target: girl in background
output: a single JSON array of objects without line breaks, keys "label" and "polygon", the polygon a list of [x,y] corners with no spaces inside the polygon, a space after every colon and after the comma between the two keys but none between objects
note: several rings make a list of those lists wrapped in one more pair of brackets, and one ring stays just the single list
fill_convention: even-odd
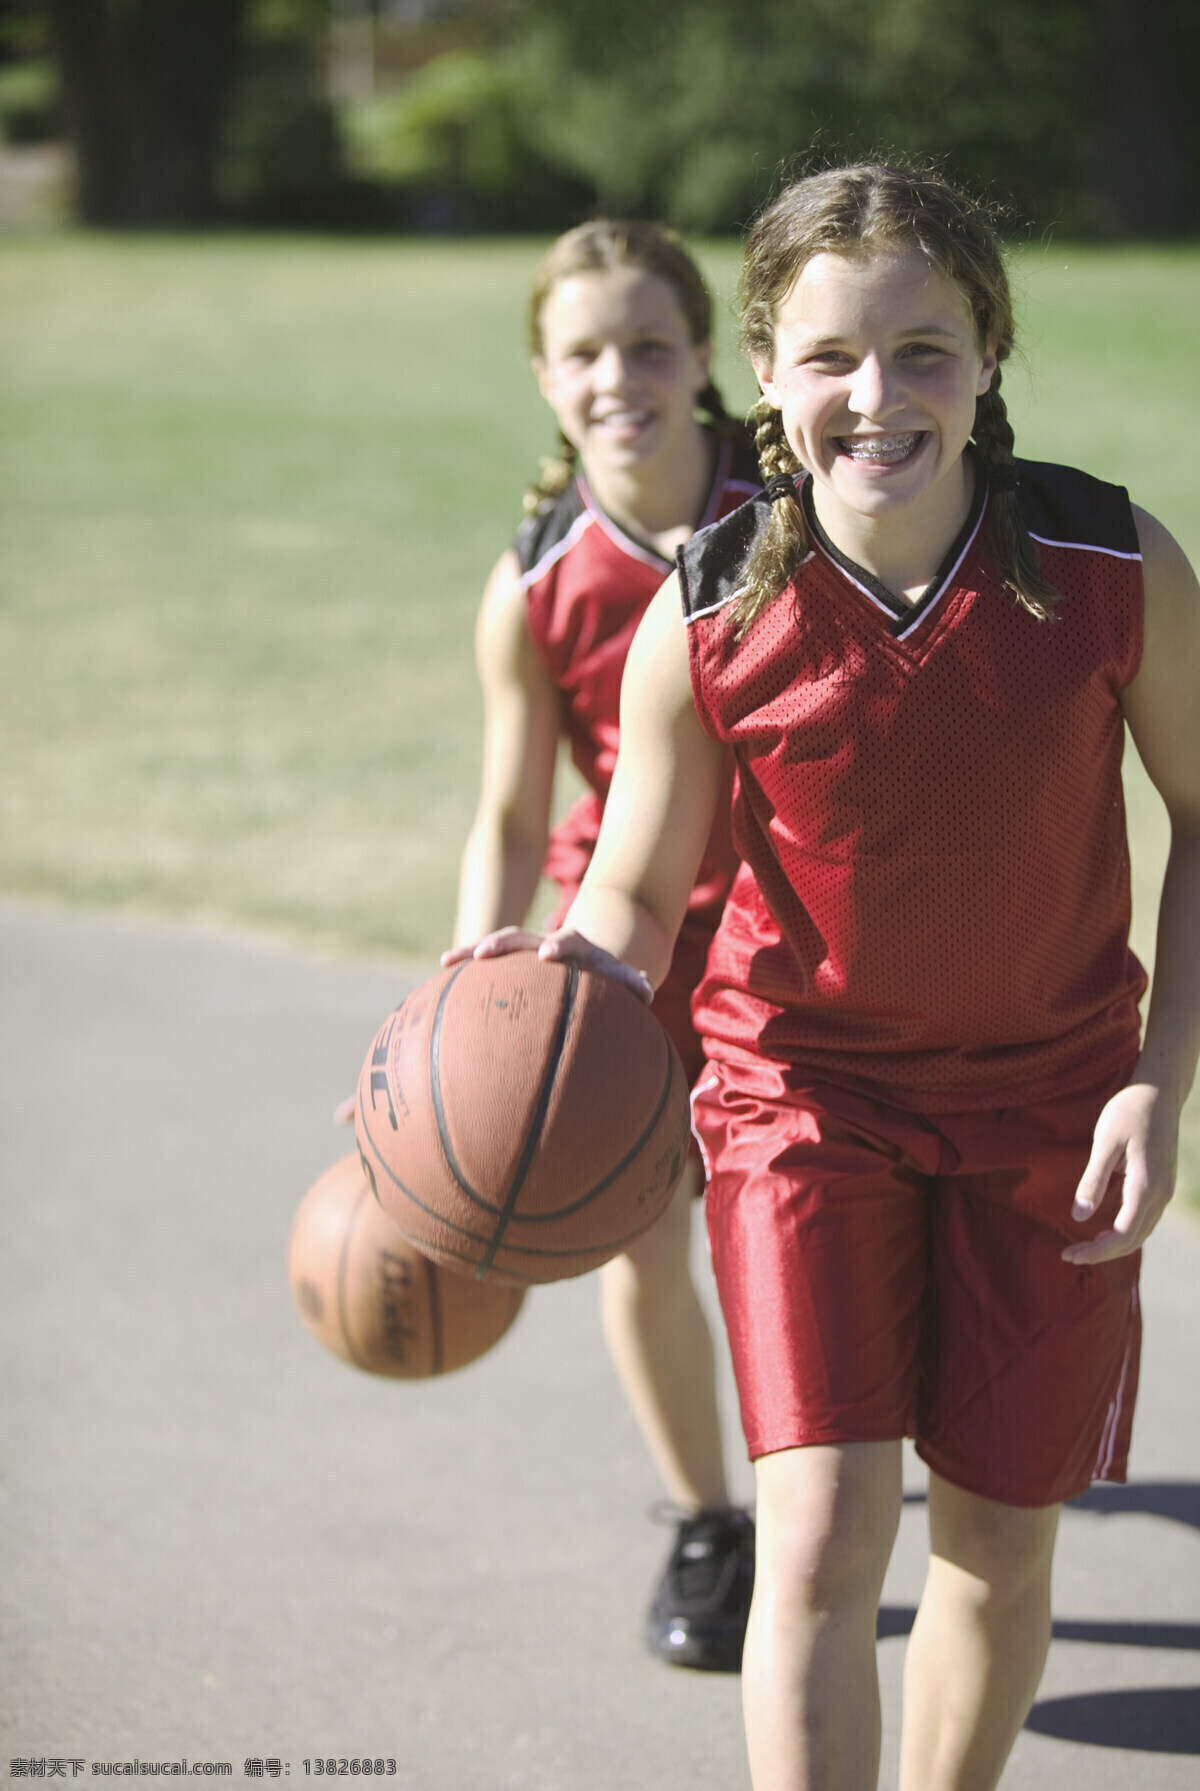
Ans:
[{"label": "girl in background", "polygon": [[[996,1784],[1037,1689],[1050,1638],[1050,1577],[1059,1506],[1097,1478],[1124,1479],[1140,1346],[1138,1255],[1172,1193],[1179,1116],[1200,1051],[1200,757],[1200,589],[1176,542],[1122,490],[1069,468],[1016,460],[999,380],[1014,339],[1007,278],[987,214],[938,179],[875,164],[824,172],[787,189],[750,232],[741,289],[742,333],[758,378],[762,495],[686,544],[630,649],[621,705],[621,751],[592,864],[561,931],[484,939],[480,955],[527,947],[603,969],[642,989],[663,979],[733,752],[738,772],[733,834],[742,859],[693,1009],[709,1058],[692,1103],[709,1168],[708,1231],[757,1484],[758,1565],[742,1675],[746,1734],[755,1791],[870,1791],[879,1770],[876,1608],[901,1511],[901,1438],[912,1435],[929,1472],[930,1569],[906,1656],[901,1791],[983,1791]],[[1173,844],[1162,890],[1153,996],[1139,1040],[1143,971],[1128,949],[1129,879],[1120,765],[1126,727],[1168,809]]]},{"label": "girl in background", "polygon": [[[543,872],[559,884],[564,915],[591,857],[617,754],[619,691],[626,653],[644,611],[688,535],[732,510],[759,487],[754,457],[711,382],[711,301],[700,272],[675,236],[650,224],[600,221],[573,229],[553,246],[537,272],[529,311],[534,375],[561,428],[561,452],[527,496],[527,518],[490,576],[478,622],[475,649],[485,705],[480,805],[463,855],[455,939],[461,942],[524,920]],[[674,1548],[648,1614],[647,1641],[662,1658],[695,1668],[738,1669],[753,1577],[753,1526],[747,1514],[730,1506],[717,1408],[712,1337],[689,1268],[690,1211],[704,1184],[698,1158],[690,1162],[673,1204],[651,1233],[599,1272],[604,1333],[614,1366],[671,1500],[681,1511]],[[696,863],[673,954],[654,1004],[693,1079],[703,1059],[689,1007],[732,877],[727,790]],[[558,826],[549,826],[557,753],[563,735],[588,789]]]}]

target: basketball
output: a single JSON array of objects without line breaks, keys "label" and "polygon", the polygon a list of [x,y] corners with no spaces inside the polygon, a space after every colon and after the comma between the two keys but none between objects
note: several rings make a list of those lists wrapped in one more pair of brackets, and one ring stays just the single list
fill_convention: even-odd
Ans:
[{"label": "basketball", "polygon": [[392,1378],[421,1379],[452,1372],[483,1356],[510,1328],[525,1298],[520,1288],[478,1284],[460,1275],[447,1275],[408,1243],[377,1203],[356,1152],[335,1162],[309,1189],[295,1215],[288,1248],[288,1276],[294,1302],[309,1332],[331,1353],[363,1370]]},{"label": "basketball", "polygon": [[449,966],[412,992],[380,1029],[359,1075],[356,1109],[357,1142],[382,1206],[409,1241],[435,1261],[468,1276],[523,1285],[573,1277],[598,1268],[651,1226],[668,1204],[688,1155],[690,1114],[686,1074],[675,1047],[647,1005],[613,978],[571,963],[544,962],[527,951]]}]

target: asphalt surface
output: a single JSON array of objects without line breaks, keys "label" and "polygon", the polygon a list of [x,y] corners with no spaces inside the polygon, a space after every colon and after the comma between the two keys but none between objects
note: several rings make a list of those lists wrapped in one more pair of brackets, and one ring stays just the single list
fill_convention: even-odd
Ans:
[{"label": "asphalt surface", "polygon": [[[592,1280],[536,1290],[511,1333],[481,1363],[420,1385],[380,1381],[340,1364],[310,1340],[293,1311],[282,1264],[291,1215],[307,1186],[350,1142],[330,1121],[378,1024],[409,985],[393,968],[331,963],[244,941],[0,903],[4,1448],[0,1572],[4,1654],[0,1714],[8,1776],[94,1777],[109,1762],[231,1763],[234,1777],[316,1778],[318,1761],[392,1761],[402,1791],[747,1791],[737,1678],[669,1669],[642,1651],[640,1620],[669,1537],[647,1517],[660,1492],[604,1357]],[[1147,1255],[1147,1335],[1130,1486],[1095,1490],[1064,1514],[1056,1571],[1056,1637],[1039,1699],[1003,1780],[1007,1791],[1196,1787],[1200,1770],[1200,1223],[1169,1214]],[[910,1459],[900,1539],[884,1595],[879,1650],[885,1714],[883,1787],[894,1787],[902,1651],[925,1568],[923,1470]],[[727,1373],[730,1463],[737,1493],[752,1496]],[[709,1282],[699,1225],[696,1270]]]}]

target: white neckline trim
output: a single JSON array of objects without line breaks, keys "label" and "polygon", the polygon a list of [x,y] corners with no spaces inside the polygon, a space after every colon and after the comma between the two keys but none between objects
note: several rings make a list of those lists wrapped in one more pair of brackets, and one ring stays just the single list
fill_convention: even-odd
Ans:
[{"label": "white neckline trim", "polygon": [[583,474],[577,472],[576,481],[583,503],[593,519],[610,540],[630,557],[656,569],[664,569],[664,577],[670,572],[671,562],[653,550],[624,533],[618,524],[599,506]]},{"label": "white neckline trim", "polygon": [[[617,522],[609,516],[597,502],[583,473],[575,474],[576,483],[585,506],[608,537],[629,556],[657,569],[664,569],[664,577],[670,574],[675,559],[665,557],[625,533]],[[722,501],[732,482],[730,478],[733,461],[733,444],[727,437],[718,442],[718,457],[702,517],[692,532],[696,533],[720,519]],[[756,485],[744,483],[748,495],[759,489]]]},{"label": "white neckline trim", "polygon": [[942,586],[927,603],[919,606],[919,612],[910,624],[893,637],[902,641],[935,610],[939,607],[950,590],[955,585],[960,568],[974,545],[986,514],[988,505],[985,501],[974,527],[954,563],[948,570]]},{"label": "white neckline trim", "polygon": [[[892,638],[898,641],[904,640],[921,625],[939,608],[954,585],[960,567],[975,543],[987,511],[986,501],[981,508],[975,524],[954,563],[949,567],[939,588],[914,606],[912,618],[892,634]],[[821,555],[833,571],[866,596],[877,610],[888,617],[893,625],[902,619],[902,614],[881,600],[877,595],[830,555]]]}]

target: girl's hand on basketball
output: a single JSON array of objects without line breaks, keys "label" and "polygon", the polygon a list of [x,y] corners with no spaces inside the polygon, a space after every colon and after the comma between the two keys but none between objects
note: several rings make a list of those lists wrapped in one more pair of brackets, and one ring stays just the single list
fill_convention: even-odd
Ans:
[{"label": "girl's hand on basketball", "polygon": [[563,928],[543,936],[537,954],[545,961],[573,961],[586,969],[608,975],[622,984],[648,1004],[653,1001],[654,991],[653,985],[645,973],[620,959],[571,928]]},{"label": "girl's hand on basketball", "polygon": [[514,927],[506,927],[486,936],[473,945],[456,946],[442,955],[440,962],[447,967],[472,957],[481,958],[501,956],[520,951],[535,951],[544,962],[575,962],[583,968],[611,976],[648,1004],[653,1000],[653,986],[646,975],[570,928],[563,928],[550,933],[537,933]]},{"label": "girl's hand on basketball", "polygon": [[501,956],[520,951],[537,951],[546,935],[514,926],[506,926],[486,935],[478,941],[453,947],[441,954],[440,962],[443,967],[449,967],[469,959]]},{"label": "girl's hand on basketball", "polygon": [[1147,1082],[1133,1082],[1117,1093],[1102,1110],[1096,1124],[1090,1159],[1077,1189],[1070,1216],[1084,1224],[1101,1208],[1114,1175],[1119,1180],[1120,1206],[1110,1226],[1087,1241],[1070,1246],[1062,1252],[1064,1260],[1080,1265],[1097,1264],[1140,1250],[1154,1228],[1173,1193],[1176,1169],[1178,1115],[1157,1087]]},{"label": "girl's hand on basketball", "polygon": [[349,1125],[354,1122],[356,1103],[356,1095],[351,1095],[338,1104],[334,1111],[333,1118],[335,1125]]}]

